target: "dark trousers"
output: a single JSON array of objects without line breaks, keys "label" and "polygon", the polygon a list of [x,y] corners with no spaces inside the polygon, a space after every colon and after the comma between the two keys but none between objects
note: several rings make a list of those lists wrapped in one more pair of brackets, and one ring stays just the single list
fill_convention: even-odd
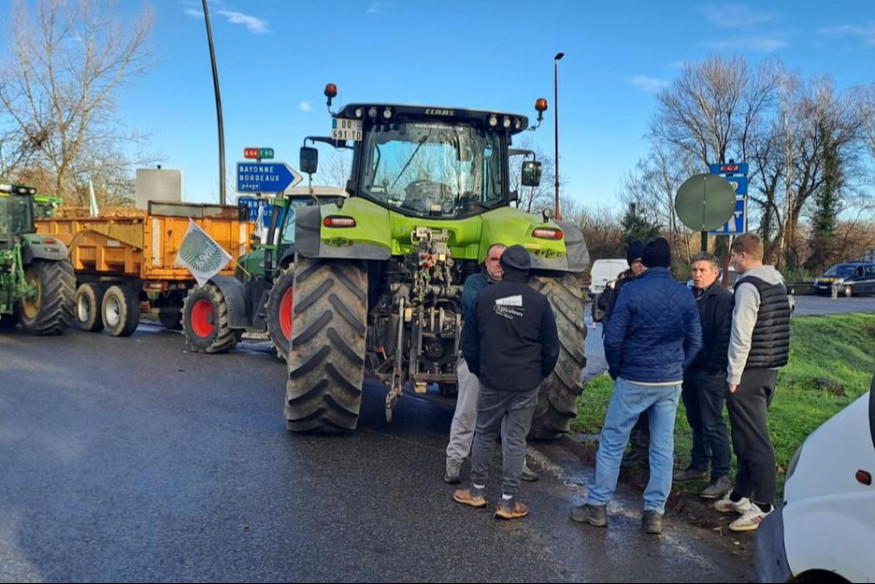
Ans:
[{"label": "dark trousers", "polygon": [[502,488],[502,495],[515,496],[518,491],[526,454],[526,438],[530,430],[533,416],[538,400],[539,388],[518,392],[496,390],[481,384],[477,403],[476,426],[473,443],[472,458],[471,483],[477,485],[485,485],[489,472],[496,443],[500,435],[502,439],[503,467]]},{"label": "dark trousers", "polygon": [[740,496],[750,498],[759,505],[770,505],[774,503],[777,477],[775,455],[768,431],[768,409],[774,394],[778,370],[762,369],[745,369],[738,387],[734,393],[730,393],[727,402],[730,418],[732,442],[738,463],[738,468],[733,495],[736,498]]},{"label": "dark trousers", "polygon": [[729,434],[723,415],[723,411],[728,390],[724,371],[712,372],[701,369],[691,369],[686,372],[683,383],[682,396],[686,411],[686,418],[692,430],[693,443],[692,447],[690,468],[701,470],[711,469],[711,479],[715,480],[730,473],[731,455]]}]

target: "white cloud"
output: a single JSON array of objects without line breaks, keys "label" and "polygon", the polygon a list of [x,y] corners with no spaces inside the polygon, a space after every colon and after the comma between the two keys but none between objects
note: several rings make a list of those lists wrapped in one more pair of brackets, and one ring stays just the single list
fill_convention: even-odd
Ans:
[{"label": "white cloud", "polygon": [[391,7],[391,3],[387,2],[372,2],[368,8],[367,11],[368,14],[380,14],[385,12]]},{"label": "white cloud", "polygon": [[717,28],[742,30],[758,28],[774,19],[773,14],[755,9],[749,5],[741,3],[727,3],[725,4],[713,4],[704,6],[700,8],[709,24]]},{"label": "white cloud", "polygon": [[875,46],[875,22],[864,25],[840,25],[818,29],[816,33],[821,36],[833,38],[840,40],[861,39],[864,45]]},{"label": "white cloud", "polygon": [[625,81],[634,87],[649,93],[655,93],[670,85],[668,80],[639,75],[626,78]]},{"label": "white cloud", "polygon": [[299,108],[301,111],[308,112],[312,111],[312,106],[306,101],[301,101],[299,105]]},{"label": "white cloud", "polygon": [[717,50],[749,51],[762,52],[773,52],[781,49],[787,46],[787,42],[776,35],[773,36],[765,35],[746,36],[727,38],[706,42],[704,46]]},{"label": "white cloud", "polygon": [[234,24],[243,24],[251,32],[255,34],[265,34],[269,32],[268,27],[268,21],[238,12],[225,10],[220,10],[219,14],[226,17],[229,23]]},{"label": "white cloud", "polygon": [[199,19],[203,17],[203,12],[204,11],[191,8],[189,8],[185,10],[185,14]]}]

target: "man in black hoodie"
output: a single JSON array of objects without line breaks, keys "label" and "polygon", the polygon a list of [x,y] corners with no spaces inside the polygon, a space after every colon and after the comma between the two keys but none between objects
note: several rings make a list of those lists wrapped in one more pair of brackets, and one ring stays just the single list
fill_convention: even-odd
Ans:
[{"label": "man in black hoodie", "polygon": [[504,519],[522,518],[528,514],[527,506],[516,500],[526,452],[526,437],[530,429],[541,383],[551,374],[559,358],[559,339],[554,315],[547,298],[526,284],[531,261],[528,251],[519,244],[506,249],[500,260],[504,275],[502,281],[487,288],[482,292],[466,318],[462,334],[462,349],[470,371],[480,379],[480,393],[477,405],[477,418],[472,458],[471,487],[454,491],[453,498],[456,502],[474,507],[484,507],[487,503],[484,492],[496,440],[501,432],[501,421],[505,418],[505,430],[502,439],[503,465],[502,494],[494,516]]}]

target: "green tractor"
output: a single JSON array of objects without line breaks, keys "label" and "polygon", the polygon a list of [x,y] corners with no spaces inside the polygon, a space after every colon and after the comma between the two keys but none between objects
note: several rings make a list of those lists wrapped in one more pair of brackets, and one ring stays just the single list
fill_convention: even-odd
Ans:
[{"label": "green tractor", "polygon": [[[556,315],[562,349],[557,369],[543,385],[531,433],[532,438],[555,439],[567,431],[576,410],[585,358],[584,303],[578,274],[588,268],[589,256],[579,226],[552,220],[549,210],[537,216],[520,212],[512,205],[518,194],[509,190],[509,157],[529,152],[511,149],[513,136],[529,128],[526,116],[487,111],[371,103],[351,104],[334,113],[330,109],[337,88],[329,83],[325,91],[333,121],[332,138],[310,139],[353,148],[352,172],[345,188],[350,197],[332,204],[302,208],[297,213],[292,334],[285,407],[286,427],[291,431],[347,432],[357,427],[365,374],[375,377],[389,386],[384,408],[387,420],[408,382],[416,393],[436,383],[443,394],[455,394],[462,320],[460,306],[462,283],[480,266],[491,243],[522,244],[530,251],[533,267],[531,285],[549,297]],[[535,186],[540,180],[540,162],[526,159],[522,167],[522,185]],[[311,175],[318,167],[318,149],[305,146],[301,150],[300,170]],[[536,101],[540,119],[547,108],[546,99]]]},{"label": "green tractor", "polygon": [[[314,187],[310,189],[296,188],[273,201],[269,224],[262,239],[256,236],[251,245],[252,251],[239,259],[235,277],[217,275],[204,285],[192,288],[183,303],[181,323],[187,346],[195,352],[210,353],[222,353],[235,348],[245,331],[261,333],[266,332],[279,358],[287,359],[291,325],[294,246],[296,211],[302,207],[342,195],[342,189],[331,187]],[[242,220],[249,215],[250,209],[240,204],[239,211]]]},{"label": "green tractor", "polygon": [[69,326],[73,317],[75,289],[75,277],[65,244],[51,237],[36,234],[34,222],[34,203],[35,189],[18,185],[0,184],[0,328],[12,328],[18,323],[29,333],[40,335],[60,334]]}]

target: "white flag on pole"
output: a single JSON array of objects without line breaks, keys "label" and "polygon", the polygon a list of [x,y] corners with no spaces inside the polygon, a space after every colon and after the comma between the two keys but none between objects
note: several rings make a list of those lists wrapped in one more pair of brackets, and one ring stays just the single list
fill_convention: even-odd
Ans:
[{"label": "white flag on pole", "polygon": [[88,182],[89,186],[89,209],[91,217],[97,217],[99,214],[98,204],[91,179],[90,178]]},{"label": "white flag on pole", "polygon": [[207,281],[221,271],[229,262],[232,258],[224,249],[193,221],[191,220],[183,240],[174,265],[184,266],[190,271],[200,286],[204,285]]}]

